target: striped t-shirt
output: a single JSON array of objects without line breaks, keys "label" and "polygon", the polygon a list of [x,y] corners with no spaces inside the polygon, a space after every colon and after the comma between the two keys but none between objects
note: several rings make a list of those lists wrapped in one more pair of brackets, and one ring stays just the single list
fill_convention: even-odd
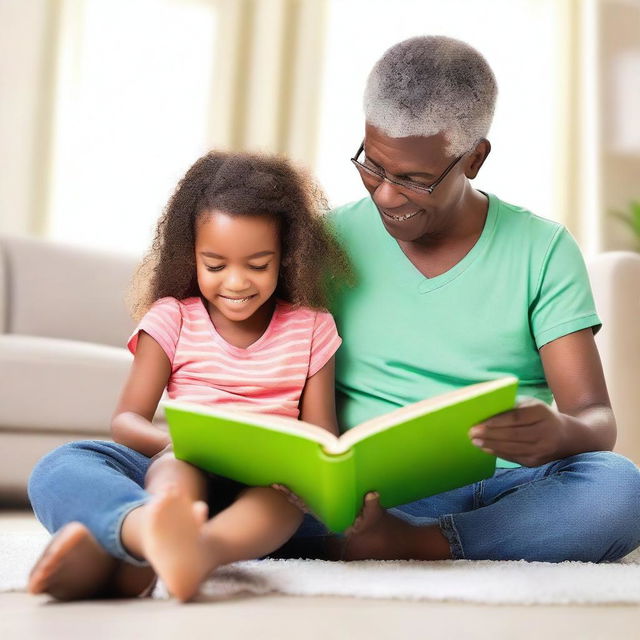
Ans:
[{"label": "striped t-shirt", "polygon": [[168,297],[156,301],[140,322],[128,342],[128,349],[135,355],[139,332],[143,330],[156,340],[168,357],[172,367],[167,387],[168,396],[172,399],[207,405],[214,405],[298,418],[300,397],[307,379],[320,370],[330,359],[341,344],[333,318],[329,313],[296,307],[278,300],[272,318],[264,334],[247,348],[240,348],[230,344],[218,334],[201,299],[197,297],[180,300]]}]

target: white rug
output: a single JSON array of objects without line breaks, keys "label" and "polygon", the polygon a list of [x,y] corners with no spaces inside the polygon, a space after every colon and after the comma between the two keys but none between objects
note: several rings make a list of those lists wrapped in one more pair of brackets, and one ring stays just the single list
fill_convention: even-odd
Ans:
[{"label": "white rug", "polygon": [[[448,601],[500,604],[585,604],[613,603],[640,604],[640,548],[618,563],[598,564],[567,562],[558,564],[518,561],[442,561],[436,562],[370,561],[350,563],[296,560],[275,560],[244,562],[221,568],[202,588],[201,599],[211,600],[239,594],[340,595],[369,598]],[[24,591],[29,570],[49,539],[46,533],[13,533],[0,533],[0,592]],[[167,598],[166,591],[161,583],[156,589],[154,597]]]}]

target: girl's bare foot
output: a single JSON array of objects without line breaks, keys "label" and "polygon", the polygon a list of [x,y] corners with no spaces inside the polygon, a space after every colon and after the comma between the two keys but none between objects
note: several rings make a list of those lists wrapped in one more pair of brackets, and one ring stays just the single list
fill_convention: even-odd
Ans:
[{"label": "girl's bare foot", "polygon": [[144,524],[142,530],[142,543],[145,556],[157,572],[171,594],[181,601],[186,601],[195,596],[202,581],[218,566],[211,547],[201,535],[201,529],[207,515],[206,508],[198,508],[187,495],[181,493],[174,487],[170,486],[161,494],[145,505]]},{"label": "girl's bare foot", "polygon": [[33,594],[46,593],[60,600],[72,600],[103,597],[135,597],[150,589],[155,579],[155,574],[150,567],[137,567],[126,564],[110,556],[98,543],[87,528],[79,522],[72,522],[61,528],[54,536],[34,566],[29,576],[28,591]]}]

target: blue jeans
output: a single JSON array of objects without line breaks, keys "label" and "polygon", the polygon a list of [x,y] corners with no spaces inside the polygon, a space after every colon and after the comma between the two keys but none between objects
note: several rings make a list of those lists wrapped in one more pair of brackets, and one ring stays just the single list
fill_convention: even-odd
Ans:
[{"label": "blue jeans", "polygon": [[[395,515],[415,525],[436,523],[449,541],[454,558],[560,562],[566,560],[601,562],[619,559],[640,545],[640,470],[630,460],[611,452],[591,452],[577,455],[533,468],[498,469],[492,478],[389,510]],[[125,515],[150,499],[143,487],[145,474],[150,463],[149,458],[122,445],[99,441],[81,441],[64,445],[45,456],[35,467],[29,480],[29,495],[35,514],[52,534],[70,521],[79,521],[86,525],[98,541],[113,556],[136,565],[145,564],[130,555],[121,544],[120,531]],[[325,527],[310,516],[306,517],[287,549],[273,555],[281,557],[322,557],[320,541],[327,535]]]}]

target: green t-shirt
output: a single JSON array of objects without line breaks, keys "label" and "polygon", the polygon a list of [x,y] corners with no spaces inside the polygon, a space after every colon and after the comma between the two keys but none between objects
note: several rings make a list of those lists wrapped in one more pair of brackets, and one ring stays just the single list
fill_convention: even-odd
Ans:
[{"label": "green t-shirt", "polygon": [[[590,326],[597,330],[601,323],[596,313],[584,261],[575,240],[561,224],[539,217],[488,194],[489,208],[483,232],[472,250],[450,270],[432,279],[422,275],[401,250],[395,239],[388,234],[370,197],[331,211],[329,221],[352,261],[357,284],[336,294],[332,310],[343,342],[336,356],[337,413],[342,429],[348,429],[368,419],[422,399],[472,384],[511,374],[520,379],[519,395],[533,396],[549,404],[553,399],[546,382],[538,348],[555,339]],[[498,459],[498,467],[518,466]]]}]

